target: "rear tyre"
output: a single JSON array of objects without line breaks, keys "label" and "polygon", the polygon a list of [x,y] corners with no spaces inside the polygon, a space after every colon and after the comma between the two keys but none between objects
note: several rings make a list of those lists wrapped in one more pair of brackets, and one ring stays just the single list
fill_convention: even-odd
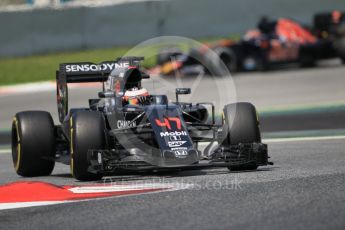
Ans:
[{"label": "rear tyre", "polygon": [[341,57],[342,64],[345,65],[345,57]]},{"label": "rear tyre", "polygon": [[[256,108],[251,104],[242,102],[238,103],[230,104],[225,106],[223,112],[223,120],[224,124],[223,129],[223,133],[221,143],[223,145],[235,145],[241,143],[261,143],[261,138],[258,119]],[[252,170],[256,170],[258,166],[255,161],[251,163],[241,165],[228,167],[232,171]]]},{"label": "rear tyre", "polygon": [[12,157],[15,170],[18,175],[25,177],[46,176],[50,175],[54,168],[55,145],[54,126],[53,120],[51,116],[48,112],[40,111],[26,111],[24,112],[17,113],[13,119],[12,126]]},{"label": "rear tyre", "polygon": [[71,172],[74,178],[81,181],[99,180],[102,176],[98,174],[89,173],[88,169],[90,165],[87,159],[87,153],[89,149],[105,149],[105,125],[103,117],[101,113],[92,111],[77,111],[70,119],[70,141],[71,163],[70,161]]},{"label": "rear tyre", "polygon": [[309,68],[317,66],[316,65],[316,61],[313,53],[310,49],[302,49],[300,55],[299,59],[300,67],[305,68]]},{"label": "rear tyre", "polygon": [[268,61],[266,56],[262,55],[264,56],[256,56],[257,70],[263,72],[269,71],[270,70],[270,66],[269,61]]},{"label": "rear tyre", "polygon": [[345,37],[340,37],[342,38],[339,38],[335,40],[333,45],[336,51],[337,51],[337,55],[338,55],[342,62],[342,64],[345,64]]}]

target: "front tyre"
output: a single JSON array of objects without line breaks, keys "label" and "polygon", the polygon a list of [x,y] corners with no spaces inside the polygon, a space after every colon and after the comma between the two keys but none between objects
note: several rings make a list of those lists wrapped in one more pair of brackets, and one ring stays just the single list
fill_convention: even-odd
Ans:
[{"label": "front tyre", "polygon": [[[252,104],[248,103],[240,102],[242,103],[237,103],[226,105],[223,110],[223,134],[221,142],[222,145],[236,145],[242,143],[261,143],[261,136],[259,127],[259,123],[256,108]],[[228,167],[231,171],[256,170],[258,166],[255,161],[241,165]]]},{"label": "front tyre", "polygon": [[48,112],[40,111],[27,111],[23,112],[17,113],[13,119],[12,126],[12,157],[15,170],[17,174],[24,177],[45,176],[50,175],[54,168],[55,147],[54,124],[51,116]]},{"label": "front tyre", "polygon": [[168,47],[161,50],[157,56],[157,64],[160,65],[164,65],[164,64],[175,60],[179,57],[178,56],[182,55],[182,51],[180,49],[172,47]]},{"label": "front tyre", "polygon": [[70,119],[70,141],[71,163],[70,161],[71,172],[74,178],[82,181],[99,180],[102,176],[98,174],[89,173],[88,169],[90,165],[87,159],[87,153],[89,149],[105,149],[105,122],[103,117],[101,113],[93,111],[77,111]]},{"label": "front tyre", "polygon": [[229,48],[223,47],[218,47],[208,52],[205,56],[205,66],[210,73],[212,75],[221,77],[224,76],[228,76],[229,74],[233,74],[238,71],[237,66],[237,59],[235,54],[233,50]]}]

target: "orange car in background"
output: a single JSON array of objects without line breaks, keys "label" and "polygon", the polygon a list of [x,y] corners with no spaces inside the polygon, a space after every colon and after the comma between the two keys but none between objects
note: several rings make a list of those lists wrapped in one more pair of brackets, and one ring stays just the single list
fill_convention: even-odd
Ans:
[{"label": "orange car in background", "polygon": [[207,44],[197,49],[193,49],[187,54],[173,48],[164,50],[158,55],[157,66],[152,70],[156,73],[167,75],[172,75],[177,71],[182,75],[193,75],[203,73],[215,75],[224,75],[227,71],[222,70],[216,61],[210,59],[209,48],[217,54],[230,72],[259,70],[264,71],[271,69],[275,65],[290,63],[297,63],[302,67],[311,67],[315,66],[318,60],[334,58],[341,58],[342,62],[345,63],[345,26],[345,20],[344,13],[338,11],[314,15],[314,24],[312,28],[306,28],[295,21],[287,18],[280,18],[276,20],[270,20],[264,16],[258,23],[257,28],[249,30],[239,41],[229,40],[222,40],[212,44]]}]

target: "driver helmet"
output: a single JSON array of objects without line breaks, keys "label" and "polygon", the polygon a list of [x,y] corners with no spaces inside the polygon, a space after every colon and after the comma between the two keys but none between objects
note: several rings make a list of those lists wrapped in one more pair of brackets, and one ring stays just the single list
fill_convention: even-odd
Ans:
[{"label": "driver helmet", "polygon": [[131,105],[138,105],[139,103],[139,97],[143,97],[149,96],[149,94],[147,90],[144,88],[134,87],[127,90],[126,91],[123,98],[125,102],[126,102]]}]

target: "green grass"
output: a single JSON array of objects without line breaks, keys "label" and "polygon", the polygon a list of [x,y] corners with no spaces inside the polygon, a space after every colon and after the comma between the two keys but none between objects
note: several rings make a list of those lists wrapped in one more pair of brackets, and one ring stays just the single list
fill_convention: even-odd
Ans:
[{"label": "green grass", "polygon": [[[91,62],[98,63],[104,61],[110,61],[122,56],[133,47],[113,47],[113,48],[89,50],[82,51],[66,52],[29,56],[31,57],[6,58],[0,59],[0,85],[8,85],[22,83],[55,80],[55,72],[58,68],[60,63],[77,62]],[[155,46],[145,47],[135,50],[135,53],[131,52],[130,55],[145,56],[144,66],[148,68],[154,66],[157,52],[161,47],[158,45]],[[185,46],[184,50],[188,50]]]},{"label": "green grass", "polygon": [[[101,49],[88,50],[80,51],[62,52],[49,54],[37,55],[27,57],[9,58],[4,58],[0,59],[0,85],[8,85],[31,82],[55,80],[55,72],[58,68],[60,63],[75,62],[91,62],[98,63],[104,61],[114,60],[118,57],[123,56],[127,51],[132,49],[133,47],[128,46],[126,47],[116,47]],[[157,51],[162,48],[161,44],[156,44],[148,47],[144,47],[135,50],[135,53],[129,53],[132,55],[145,56],[144,66],[147,68],[151,67],[155,64]],[[220,39],[220,37],[209,38],[199,39],[198,41],[203,43],[216,41]],[[189,50],[191,44],[184,43],[179,44],[179,48],[184,51]],[[239,39],[238,35],[229,37],[233,39]]]},{"label": "green grass", "polygon": [[56,53],[52,54],[38,55],[28,57],[12,58],[0,59],[0,85],[4,85],[38,81],[55,80],[55,71],[57,70],[60,63],[71,62],[80,62],[82,61],[99,62],[107,60],[113,60],[117,57],[122,56],[130,47],[115,47],[117,48],[103,49],[70,52]]}]

